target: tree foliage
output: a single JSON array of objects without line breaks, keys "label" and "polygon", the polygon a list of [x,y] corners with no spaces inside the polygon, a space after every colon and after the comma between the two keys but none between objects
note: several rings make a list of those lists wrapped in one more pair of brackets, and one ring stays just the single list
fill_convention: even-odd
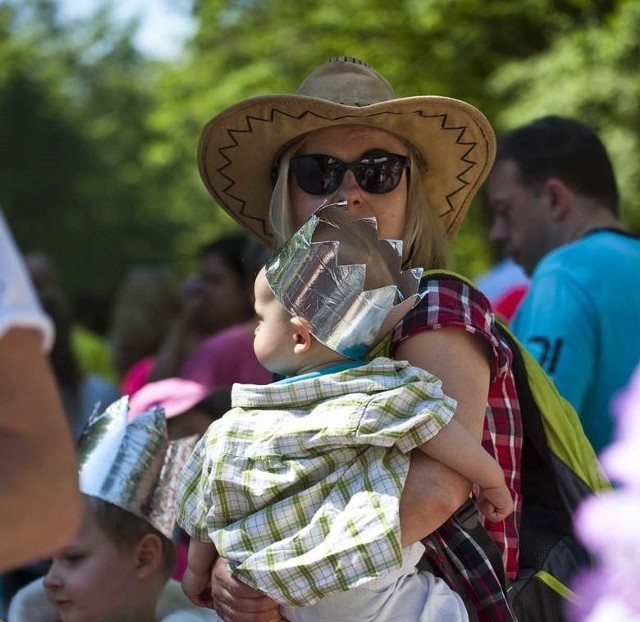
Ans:
[{"label": "tree foliage", "polygon": [[[498,131],[549,112],[578,116],[595,127],[610,148],[619,173],[627,223],[640,230],[640,209],[631,200],[640,189],[640,165],[637,159],[640,125],[638,116],[640,3],[630,0],[395,0],[325,0],[321,2],[292,2],[288,0],[195,0],[191,9],[199,27],[181,57],[163,63],[144,58],[132,44],[135,25],[116,26],[107,5],[91,19],[65,26],[58,21],[55,0],[0,0],[0,201],[24,249],[43,248],[56,257],[69,284],[78,292],[109,293],[131,263],[164,262],[186,269],[196,246],[235,226],[206,193],[198,177],[195,155],[200,130],[207,120],[226,107],[250,95],[293,91],[311,69],[334,55],[352,55],[368,61],[390,80],[399,96],[428,93],[463,98],[482,109]],[[479,200],[453,246],[454,266],[472,276],[488,265],[490,258]]]}]

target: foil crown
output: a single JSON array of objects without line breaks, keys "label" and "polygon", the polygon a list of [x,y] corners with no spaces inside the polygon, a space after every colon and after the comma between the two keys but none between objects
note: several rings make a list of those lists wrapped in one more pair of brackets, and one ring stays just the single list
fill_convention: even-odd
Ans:
[{"label": "foil crown", "polygon": [[301,317],[309,322],[311,333],[320,341],[341,355],[351,358],[360,358],[383,338],[415,305],[422,298],[418,293],[422,267],[402,271],[402,240],[379,239],[375,217],[352,221],[348,218],[346,201],[322,207],[287,241],[281,250],[266,266],[266,278],[273,293],[291,315]]},{"label": "foil crown", "polygon": [[197,435],[172,442],[168,441],[166,420],[162,407],[155,407],[128,421],[129,397],[123,397],[107,408],[103,413],[94,415],[88,423],[79,441],[80,489],[82,493],[99,498],[115,505],[143,519],[168,538],[172,539],[177,509],[176,488],[178,477],[197,441]]}]

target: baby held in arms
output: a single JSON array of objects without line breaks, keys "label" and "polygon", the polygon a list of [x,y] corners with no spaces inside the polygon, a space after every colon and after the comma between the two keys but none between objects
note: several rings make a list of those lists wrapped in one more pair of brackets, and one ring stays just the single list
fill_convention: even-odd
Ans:
[{"label": "baby held in arms", "polygon": [[234,385],[231,410],[208,428],[182,473],[179,486],[178,522],[191,536],[188,566],[182,588],[196,604],[212,607],[211,569],[218,554],[227,558],[234,576],[280,603],[282,616],[291,622],[313,620],[469,620],[461,598],[438,577],[415,568],[425,549],[420,542],[402,546],[398,504],[409,467],[411,452],[416,448],[475,483],[477,508],[490,520],[502,520],[514,510],[501,467],[454,418],[456,402],[444,394],[438,378],[405,362],[371,354],[395,325],[417,303],[421,269],[402,271],[400,241],[379,239],[375,218],[350,221],[342,203],[320,208],[292,237],[259,274],[255,283],[255,308],[259,321],[253,346],[262,365],[285,379],[266,385]]}]

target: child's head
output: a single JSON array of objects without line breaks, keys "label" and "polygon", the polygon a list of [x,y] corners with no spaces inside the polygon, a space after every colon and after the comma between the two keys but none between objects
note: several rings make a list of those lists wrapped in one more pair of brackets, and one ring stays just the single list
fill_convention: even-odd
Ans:
[{"label": "child's head", "polygon": [[325,346],[312,336],[308,322],[301,317],[291,315],[274,295],[269,285],[263,268],[255,279],[255,308],[258,324],[255,330],[254,349],[256,356],[262,365],[271,372],[286,376],[297,374],[312,368],[343,359],[341,355]]},{"label": "child's head", "polygon": [[153,615],[158,598],[170,576],[175,563],[175,548],[172,542],[143,519],[101,499],[84,495],[85,509],[81,529],[74,539],[55,555],[44,582],[48,597],[55,607],[62,622],[98,622],[154,619]]},{"label": "child's head", "polygon": [[45,580],[47,593],[63,622],[151,622],[155,620],[155,610],[158,598],[171,574],[175,563],[175,548],[171,541],[177,507],[175,498],[177,478],[195,444],[196,437],[170,443],[167,437],[167,426],[162,408],[152,408],[129,420],[129,398],[122,398],[100,414],[91,418],[80,439],[78,448],[80,489],[84,497],[84,516],[81,528],[74,540],[56,554]]},{"label": "child's head", "polygon": [[[328,362],[349,358],[357,359],[365,356],[419,300],[418,290],[422,269],[402,270],[402,242],[378,238],[377,224],[374,218],[350,220],[344,204],[331,204],[320,209],[293,235],[259,275],[256,281],[256,310],[263,324],[267,317],[272,325],[268,333],[260,326],[256,332],[256,353],[261,363],[271,371],[284,372],[269,365],[290,366],[292,343],[298,344],[298,352],[307,352],[298,340],[308,332],[333,355],[323,354],[323,359],[329,358]],[[288,358],[276,361],[276,353]]]}]

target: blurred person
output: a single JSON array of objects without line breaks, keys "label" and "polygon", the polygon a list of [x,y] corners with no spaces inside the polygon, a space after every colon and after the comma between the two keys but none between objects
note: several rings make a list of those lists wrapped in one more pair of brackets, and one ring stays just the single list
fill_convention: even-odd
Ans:
[{"label": "blurred person", "polygon": [[118,398],[120,394],[116,387],[103,376],[92,372],[84,372],[76,351],[73,346],[73,336],[74,327],[69,300],[59,281],[51,260],[41,252],[27,256],[26,264],[41,304],[54,323],[57,337],[49,356],[63,401],[74,439],[78,439],[94,409],[100,407],[104,408]]},{"label": "blurred person", "polygon": [[610,403],[612,396],[627,383],[640,356],[640,240],[629,233],[619,217],[619,193],[612,164],[603,143],[589,127],[574,119],[549,115],[509,131],[498,140],[496,161],[487,182],[487,197],[493,220],[490,235],[491,241],[519,264],[531,278],[530,287],[512,323],[512,329],[553,379],[559,391],[577,410],[589,440],[598,452],[611,441],[612,425]]},{"label": "blurred person", "polygon": [[123,395],[135,393],[146,381],[154,362],[154,357],[178,315],[180,308],[180,300],[174,277],[168,269],[158,266],[137,266],[130,269],[122,281],[117,291],[111,315],[109,334],[114,365],[120,380],[120,389]]},{"label": "blurred person", "polygon": [[163,342],[154,356],[154,365],[145,381],[154,381],[179,375],[181,367],[185,360],[205,338],[235,323],[245,321],[251,318],[253,314],[250,298],[245,285],[242,267],[242,259],[248,240],[246,234],[236,233],[225,235],[201,248],[198,253],[199,261],[199,274],[187,280],[184,286],[184,298],[181,310],[169,330]]},{"label": "blurred person", "polygon": [[[70,336],[70,343],[82,374],[87,375],[94,374],[100,376],[110,383],[115,383],[116,379],[115,371],[111,361],[111,351],[107,340],[100,335],[78,321],[71,309],[67,299],[65,313],[71,317]],[[26,255],[25,259],[32,281],[38,292],[47,296],[56,296],[63,290],[58,273],[50,257],[45,252],[37,251]]]},{"label": "blurred person", "polygon": [[[227,399],[220,402],[223,408],[218,414],[222,415],[230,407],[230,388],[235,383],[266,384],[272,380],[272,374],[261,365],[255,354],[253,346],[254,333],[259,321],[253,312],[251,317],[241,322],[236,323],[206,338],[202,342],[183,363],[180,373],[181,377],[203,384],[212,392],[216,390],[220,394],[226,390]],[[254,239],[247,239],[241,260],[242,277],[251,305],[254,301],[253,284],[259,271],[266,262],[271,251],[266,246]]]},{"label": "blurred person", "polygon": [[51,552],[66,544],[76,532],[80,519],[80,497],[77,487],[77,464],[72,439],[58,391],[46,354],[51,347],[54,337],[53,325],[41,309],[18,250],[0,210],[0,504],[2,508],[0,515],[0,571],[4,571]]},{"label": "blurred person", "polygon": [[164,415],[161,409],[152,409],[132,419],[127,417],[128,399],[124,398],[91,420],[80,441],[80,486],[84,502],[84,520],[74,539],[55,553],[47,575],[23,588],[11,602],[8,618],[11,622],[188,622],[217,620],[211,611],[193,606],[183,594],[178,583],[169,579],[175,560],[175,551],[171,539],[175,513],[175,479],[193,445],[193,440],[169,443]]}]

